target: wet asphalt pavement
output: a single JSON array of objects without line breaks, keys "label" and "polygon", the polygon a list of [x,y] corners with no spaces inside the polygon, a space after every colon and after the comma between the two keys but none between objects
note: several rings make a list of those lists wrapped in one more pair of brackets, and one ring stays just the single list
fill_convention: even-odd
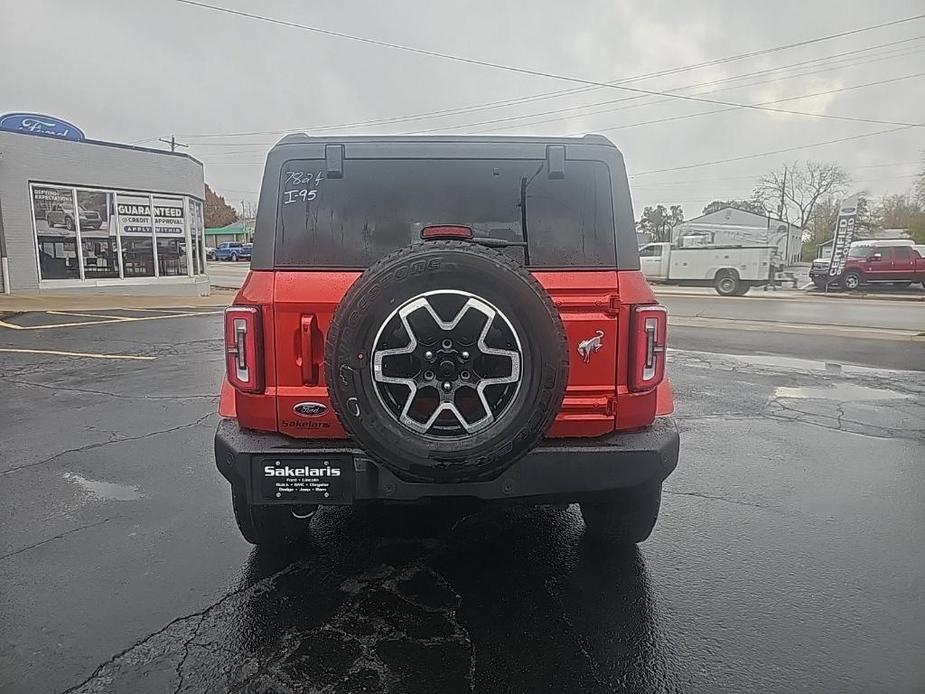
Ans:
[{"label": "wet asphalt pavement", "polygon": [[[204,315],[27,331],[0,330],[0,348],[67,351],[153,358],[122,360],[0,352],[0,691],[7,692],[469,692],[923,692],[925,681],[925,345],[915,343],[680,328],[672,333],[671,371],[683,440],[679,468],[666,482],[661,516],[651,540],[623,554],[586,540],[577,508],[528,507],[327,509],[315,516],[311,542],[283,557],[254,550],[240,538],[232,520],[228,486],[215,469],[211,449],[222,364],[219,315]],[[28,314],[10,320],[26,326],[62,322],[62,316]]]}]

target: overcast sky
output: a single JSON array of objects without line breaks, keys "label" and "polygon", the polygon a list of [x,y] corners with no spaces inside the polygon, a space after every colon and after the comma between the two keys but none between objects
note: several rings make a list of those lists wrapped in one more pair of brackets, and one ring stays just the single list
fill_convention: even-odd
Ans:
[{"label": "overcast sky", "polygon": [[[256,200],[264,154],[279,135],[262,131],[297,129],[320,133],[412,133],[444,128],[447,132],[558,135],[604,132],[624,151],[638,216],[644,205],[681,203],[689,219],[712,199],[748,196],[758,175],[786,161],[808,158],[837,161],[846,167],[859,188],[876,195],[909,190],[925,149],[925,128],[915,128],[802,151],[660,173],[645,172],[807,145],[898,127],[740,109],[647,125],[639,123],[724,108],[708,104],[645,96],[606,87],[463,113],[321,131],[321,127],[455,109],[579,88],[576,84],[447,61],[261,22],[165,0],[31,0],[27,3],[0,0],[0,111],[34,111],[63,117],[81,127],[89,138],[158,146],[156,138],[176,134],[205,165],[206,181],[231,201]],[[780,0],[776,3],[659,1],[630,2],[525,0],[510,2],[471,0],[463,4],[418,0],[313,3],[307,0],[206,0],[212,4],[337,31],[451,54],[598,81],[611,81],[690,65],[924,14],[924,0]],[[778,103],[770,107],[899,123],[925,122],[925,60],[925,19],[624,85],[749,104],[823,92],[827,95]],[[850,90],[844,88],[914,75],[908,79]],[[263,133],[236,137],[202,136],[252,131]]]}]

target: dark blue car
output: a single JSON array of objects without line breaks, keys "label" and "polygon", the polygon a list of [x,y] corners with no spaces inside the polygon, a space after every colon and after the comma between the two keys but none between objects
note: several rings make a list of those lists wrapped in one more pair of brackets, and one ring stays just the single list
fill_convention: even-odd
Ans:
[{"label": "dark blue car", "polygon": [[218,245],[214,253],[216,260],[223,261],[227,261],[250,260],[252,255],[252,244],[248,244],[235,242],[225,242]]}]

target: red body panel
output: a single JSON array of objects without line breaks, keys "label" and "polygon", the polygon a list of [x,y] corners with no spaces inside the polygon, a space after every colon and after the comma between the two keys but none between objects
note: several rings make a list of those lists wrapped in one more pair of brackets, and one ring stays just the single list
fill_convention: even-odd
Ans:
[{"label": "red body panel", "polygon": [[[276,415],[280,432],[294,437],[317,438],[346,438],[347,434],[339,422],[332,408],[325,383],[323,366],[324,340],[334,312],[347,290],[359,276],[359,271],[343,272],[277,272],[274,303],[278,352],[276,377],[279,384],[276,401]],[[294,415],[294,406],[305,401],[319,403],[328,408],[323,415],[309,418]],[[303,339],[303,319],[309,319],[314,325],[311,354],[307,354],[306,346],[310,340]],[[307,369],[302,368],[306,359],[313,359],[317,367],[317,378],[306,379]]]},{"label": "red body panel", "polygon": [[[324,337],[339,302],[360,273],[353,271],[252,272],[233,303],[262,307],[264,329],[265,393],[249,396],[223,384],[220,412],[223,416],[237,416],[242,427],[274,431],[301,438],[344,438],[348,437],[334,414],[323,378]],[[620,429],[638,428],[651,424],[657,415],[668,414],[673,410],[670,385],[666,379],[659,387],[645,393],[631,393],[628,388],[628,348],[630,307],[635,304],[652,304],[657,302],[643,275],[637,271],[540,271],[533,273],[552,298],[561,315],[568,339],[570,363],[569,380],[563,405],[547,435],[551,437],[595,437]],[[602,332],[601,348],[584,361],[577,351],[577,344]],[[319,403],[328,409],[321,415],[309,417],[295,415],[293,408],[303,402]]]}]

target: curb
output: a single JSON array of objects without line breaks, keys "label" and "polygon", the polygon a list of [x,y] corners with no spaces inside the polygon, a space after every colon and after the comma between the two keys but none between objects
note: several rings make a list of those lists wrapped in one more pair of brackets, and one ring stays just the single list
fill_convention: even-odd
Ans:
[{"label": "curb", "polygon": [[667,290],[656,285],[652,285],[653,292],[657,295],[710,298],[751,300],[756,299],[782,299],[787,300],[818,299],[847,300],[852,299],[859,300],[925,302],[925,292],[922,292],[922,296],[881,294],[873,293],[843,292],[826,294],[822,292],[798,290],[779,290],[775,292],[763,292],[753,291],[743,297],[723,297],[715,293],[703,293],[683,291]]},{"label": "curb", "polygon": [[895,295],[864,292],[836,292],[828,293],[810,290],[802,293],[808,297],[819,298],[844,299],[862,299],[871,300],[925,302],[925,291],[923,291],[921,296],[905,295]]},{"label": "curb", "polygon": [[898,341],[925,342],[925,333],[915,329],[908,330],[854,326],[805,324],[774,321],[761,321],[717,318],[673,317],[669,315],[668,322],[669,326],[696,328],[705,328],[748,331],[791,333],[805,335]]},{"label": "curb", "polygon": [[63,296],[59,295],[42,297],[30,296],[18,298],[14,295],[7,299],[0,299],[0,316],[30,312],[61,311],[97,311],[116,310],[128,308],[137,309],[204,308],[224,307],[231,303],[233,294],[219,291],[207,297],[200,297],[157,295],[144,296],[138,295],[106,295],[82,296],[78,294]]}]

